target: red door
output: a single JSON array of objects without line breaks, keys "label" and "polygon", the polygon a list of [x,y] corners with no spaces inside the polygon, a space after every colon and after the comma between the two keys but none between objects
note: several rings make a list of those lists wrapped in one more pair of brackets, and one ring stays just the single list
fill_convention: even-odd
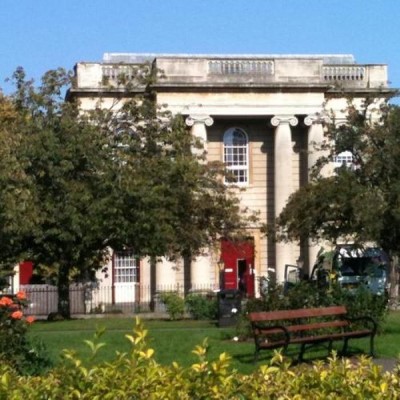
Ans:
[{"label": "red door", "polygon": [[254,297],[254,243],[252,240],[240,241],[231,241],[225,239],[221,241],[221,257],[224,263],[223,282],[223,289],[230,289],[239,290],[249,297]]},{"label": "red door", "polygon": [[32,278],[33,272],[33,262],[29,261],[24,261],[19,264],[19,269],[20,275],[19,282],[21,285],[25,285],[29,284]]}]

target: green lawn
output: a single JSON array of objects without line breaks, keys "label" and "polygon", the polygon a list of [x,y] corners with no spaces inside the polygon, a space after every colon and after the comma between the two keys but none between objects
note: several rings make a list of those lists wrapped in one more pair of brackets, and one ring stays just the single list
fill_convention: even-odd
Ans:
[{"label": "green lawn", "polygon": [[[162,364],[168,364],[174,361],[186,366],[196,361],[195,357],[191,352],[195,346],[202,343],[204,339],[208,337],[209,349],[209,357],[213,359],[223,352],[227,352],[232,358],[232,366],[244,373],[250,373],[254,368],[253,360],[254,342],[240,343],[228,339],[235,335],[235,328],[217,328],[214,322],[204,321],[156,321],[150,320],[145,322],[145,326],[149,330],[148,341],[149,346],[155,349],[155,359]],[[94,362],[111,361],[117,352],[129,352],[130,344],[124,336],[131,333],[135,321],[131,318],[114,318],[76,320],[56,322],[35,322],[30,331],[30,336],[39,339],[44,342],[52,359],[57,363],[62,349],[72,349],[78,352],[82,359],[87,359],[90,354],[88,347],[84,342],[85,339],[92,339],[97,327],[105,327],[106,331],[101,340],[107,344],[102,349]],[[376,338],[376,352],[378,357],[396,358],[400,353],[400,312],[392,312],[388,317],[384,328],[384,332]],[[350,341],[350,345],[356,350],[368,351],[368,340],[361,339]],[[264,363],[272,354],[265,352],[261,354],[259,363]],[[311,351],[305,354],[313,356],[315,354]],[[296,355],[296,348],[292,353]]]}]

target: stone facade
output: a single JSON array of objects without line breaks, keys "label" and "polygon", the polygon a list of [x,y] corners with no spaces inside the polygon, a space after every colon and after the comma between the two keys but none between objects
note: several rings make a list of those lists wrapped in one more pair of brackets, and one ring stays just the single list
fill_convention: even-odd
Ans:
[{"label": "stone facade", "polygon": [[[89,109],[95,106],[100,94],[104,106],[110,106],[115,100],[134,95],[143,89],[137,87],[129,94],[115,83],[119,74],[129,75],[138,64],[145,62],[162,70],[165,76],[154,86],[159,104],[166,104],[171,112],[183,115],[192,134],[202,139],[206,147],[208,160],[227,160],[232,157],[238,184],[246,189],[238,194],[244,206],[259,212],[262,222],[272,222],[284,207],[289,195],[308,180],[308,171],[317,159],[313,143],[323,140],[323,110],[332,110],[338,120],[344,120],[348,94],[360,103],[368,95],[373,95],[378,103],[384,100],[391,91],[388,86],[387,66],[379,64],[369,65],[356,64],[353,55],[179,55],[106,53],[102,63],[81,62],[76,65],[76,87],[70,90],[70,95],[80,100],[82,109]],[[168,262],[158,264],[154,274],[158,285],[180,283],[185,286],[185,277],[190,276],[189,286],[193,288],[209,285],[218,288],[222,280],[232,289],[237,288],[242,277],[246,277],[248,293],[257,294],[257,277],[266,276],[268,270],[274,270],[278,281],[283,281],[285,264],[294,264],[300,257],[308,270],[313,265],[318,248],[317,244],[307,244],[301,248],[293,243],[272,243],[261,234],[258,227],[248,227],[254,251],[243,250],[243,256],[228,246],[223,247],[229,254],[210,251],[192,263],[190,274],[184,274],[184,263],[173,264]],[[150,280],[149,263],[145,259],[141,263],[141,280]],[[222,276],[216,264],[221,256],[225,264]],[[105,80],[115,86],[111,89],[104,85]]]}]

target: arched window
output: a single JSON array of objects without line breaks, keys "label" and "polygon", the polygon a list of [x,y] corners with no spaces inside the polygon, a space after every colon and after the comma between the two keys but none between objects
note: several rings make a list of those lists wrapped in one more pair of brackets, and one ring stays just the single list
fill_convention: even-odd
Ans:
[{"label": "arched window", "polygon": [[335,160],[334,158],[335,168],[338,168],[344,166],[350,169],[354,169],[354,163],[353,154],[349,151],[345,151],[336,155]]},{"label": "arched window", "polygon": [[224,148],[224,162],[229,174],[226,178],[226,183],[235,183],[241,185],[247,184],[249,180],[248,165],[248,138],[246,132],[239,128],[229,128],[224,134],[223,140]]}]

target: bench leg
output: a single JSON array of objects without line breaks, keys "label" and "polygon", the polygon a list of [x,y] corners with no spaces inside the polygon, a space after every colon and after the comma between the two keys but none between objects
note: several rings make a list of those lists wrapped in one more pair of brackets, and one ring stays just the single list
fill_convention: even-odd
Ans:
[{"label": "bench leg", "polygon": [[289,343],[285,344],[285,346],[284,346],[282,351],[282,355],[286,355],[288,347],[289,345],[287,344]]},{"label": "bench leg", "polygon": [[255,364],[258,360],[259,352],[259,348],[256,348],[254,356],[254,362]]},{"label": "bench leg", "polygon": [[346,355],[348,350],[348,340],[350,339],[346,338],[345,337],[343,346],[342,351],[342,355]]},{"label": "bench leg", "polygon": [[[375,357],[374,346],[374,335],[371,335],[370,340],[370,353],[369,353],[371,357]],[[348,342],[350,338],[345,338],[344,340],[344,344],[342,350],[342,355],[346,355],[348,351]]]},{"label": "bench leg", "polygon": [[332,352],[333,341],[331,340],[330,340],[328,346],[328,352],[330,356]]},{"label": "bench leg", "polygon": [[306,349],[306,344],[302,343],[304,344],[301,344],[300,353],[299,352],[298,362],[303,362],[304,360],[304,353]]},{"label": "bench leg", "polygon": [[370,340],[370,356],[374,358],[375,357],[374,346],[374,335],[371,335]]}]

